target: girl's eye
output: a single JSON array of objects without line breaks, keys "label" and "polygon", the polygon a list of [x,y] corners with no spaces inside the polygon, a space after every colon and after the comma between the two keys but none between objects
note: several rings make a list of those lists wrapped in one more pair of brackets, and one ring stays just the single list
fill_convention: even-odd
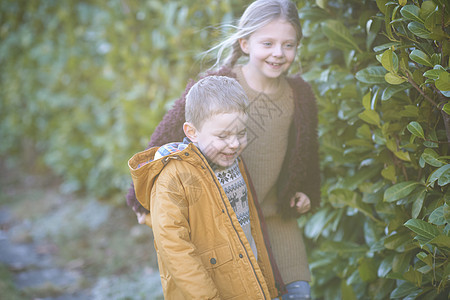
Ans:
[{"label": "girl's eye", "polygon": [[218,138],[221,139],[226,139],[227,137],[227,135],[219,135]]},{"label": "girl's eye", "polygon": [[272,43],[270,42],[263,42],[263,45],[268,47],[272,45]]},{"label": "girl's eye", "polygon": [[290,43],[289,44],[285,44],[286,49],[287,48],[291,48],[295,47],[295,45]]}]

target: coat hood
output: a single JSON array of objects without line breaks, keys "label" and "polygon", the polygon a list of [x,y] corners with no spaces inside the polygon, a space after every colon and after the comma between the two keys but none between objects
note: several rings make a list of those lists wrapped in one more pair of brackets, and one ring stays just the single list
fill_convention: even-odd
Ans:
[{"label": "coat hood", "polygon": [[[165,146],[161,147],[154,147],[138,153],[132,156],[128,161],[128,165],[132,178],[137,199],[144,208],[150,211],[151,199],[151,191],[158,176],[167,164],[172,160],[183,160],[195,165],[203,162],[197,160],[198,155],[190,155],[193,153],[197,153],[200,151],[191,143],[184,147],[183,150],[176,150],[177,145],[185,145],[181,143],[173,143],[168,145],[173,149],[176,149],[171,153],[160,157],[161,149],[165,150]],[[161,158],[154,159],[155,155]]]}]

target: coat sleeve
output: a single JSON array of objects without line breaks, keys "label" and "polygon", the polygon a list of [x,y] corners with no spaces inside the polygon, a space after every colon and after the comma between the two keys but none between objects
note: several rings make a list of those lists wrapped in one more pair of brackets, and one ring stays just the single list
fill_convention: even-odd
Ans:
[{"label": "coat sleeve", "polygon": [[152,192],[151,217],[155,243],[160,260],[163,266],[161,274],[163,281],[165,276],[170,276],[173,281],[187,299],[220,299],[219,293],[214,283],[205,267],[196,252],[196,246],[190,241],[190,228],[188,219],[189,211],[188,200],[183,185],[174,168],[170,168],[170,163],[159,176],[154,192]]}]

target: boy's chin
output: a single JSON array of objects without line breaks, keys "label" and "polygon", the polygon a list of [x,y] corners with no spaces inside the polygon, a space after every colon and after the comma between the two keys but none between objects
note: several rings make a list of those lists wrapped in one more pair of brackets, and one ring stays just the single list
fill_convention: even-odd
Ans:
[{"label": "boy's chin", "polygon": [[221,168],[227,168],[233,165],[233,164],[235,160],[235,159],[231,160],[228,160],[230,161],[226,160],[216,161],[215,164]]}]

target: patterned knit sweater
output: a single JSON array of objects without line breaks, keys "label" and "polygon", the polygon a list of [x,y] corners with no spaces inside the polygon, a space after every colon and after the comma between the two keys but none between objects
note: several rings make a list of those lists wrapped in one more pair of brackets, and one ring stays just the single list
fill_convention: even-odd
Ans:
[{"label": "patterned knit sweater", "polygon": [[220,168],[210,162],[210,164],[229,201],[234,211],[255,256],[257,259],[257,252],[256,245],[251,232],[250,215],[248,203],[248,195],[247,186],[239,168],[238,161],[236,160],[233,165],[227,168]]}]

